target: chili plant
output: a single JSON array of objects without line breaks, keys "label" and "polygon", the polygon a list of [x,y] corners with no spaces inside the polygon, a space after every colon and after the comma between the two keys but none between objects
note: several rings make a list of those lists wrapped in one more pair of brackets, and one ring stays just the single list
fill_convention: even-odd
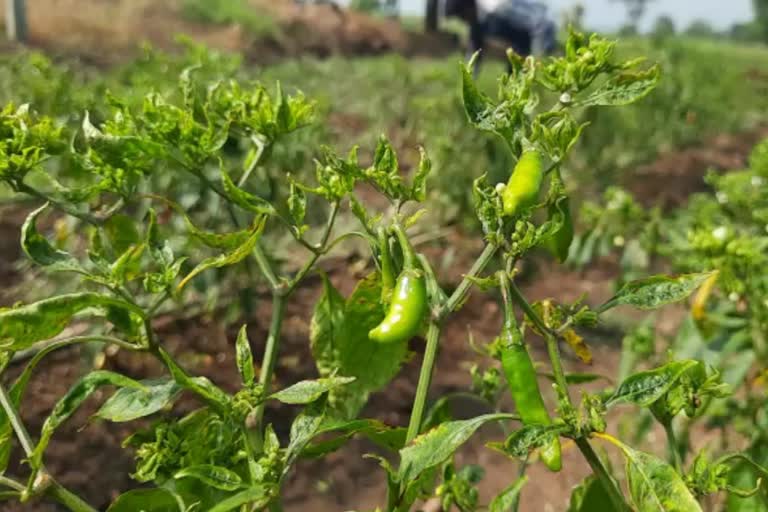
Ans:
[{"label": "chili plant", "polygon": [[[0,461],[5,469],[14,444],[24,452],[25,480],[2,475],[3,498],[23,501],[46,497],[78,512],[96,509],[59,483],[46,467],[46,452],[58,429],[96,389],[106,385],[117,388],[95,415],[104,421],[125,422],[153,416],[156,422],[125,440],[136,452],[135,480],[153,485],[121,494],[107,509],[112,512],[152,509],[174,511],[281,510],[281,486],[299,458],[326,456],[354,435],[363,435],[393,455],[379,458],[388,484],[386,511],[411,511],[419,498],[439,497],[444,509],[514,511],[527,477],[511,478],[509,487],[483,507],[474,486],[482,474],[472,467],[456,469],[452,456],[483,424],[498,423],[508,434],[490,447],[529,464],[540,458],[552,472],[562,469],[561,450],[573,443],[595,472],[573,495],[571,510],[700,510],[698,497],[724,490],[750,494],[727,483],[732,461],[751,460],[738,453],[711,463],[701,455],[687,471],[680,456],[667,463],[607,433],[607,410],[622,402],[647,409],[662,423],[674,445],[673,419],[683,411],[690,416],[728,393],[717,372],[696,359],[675,359],[658,368],[628,376],[617,388],[572,399],[574,376],[566,373],[559,350],[562,341],[583,356],[587,350],[577,330],[594,325],[605,312],[621,305],[652,309],[684,299],[712,275],[708,272],[647,278],[626,283],[611,300],[597,307],[553,301],[528,302],[516,283],[516,265],[538,246],[549,247],[557,259],[564,259],[573,233],[562,169],[584,129],[573,116],[576,109],[626,105],[648,95],[660,79],[658,67],[638,69],[642,60],[618,61],[612,41],[571,33],[563,56],[542,61],[509,53],[511,72],[501,78],[496,101],[479,91],[471,76],[472,63],[461,66],[462,98],[470,123],[499,136],[517,163],[507,184],[493,184],[479,176],[474,185],[475,208],[486,244],[455,290],[443,290],[428,259],[414,249],[407,230],[421,221],[431,163],[424,149],[411,177],[403,177],[394,149],[385,138],[378,142],[370,165],[361,164],[355,147],[344,158],[320,148],[314,182],[286,175],[284,200],[268,201],[248,188],[254,174],[286,137],[312,122],[312,104],[303,98],[231,81],[198,85],[192,69],[182,73],[178,102],[151,93],[137,110],[114,98],[112,116],[95,125],[86,114],[77,137],[67,139],[53,120],[35,114],[30,106],[7,106],[0,115],[0,178],[16,192],[42,201],[22,226],[21,245],[27,257],[50,273],[64,273],[77,280],[77,291],[0,310],[0,348],[5,369],[18,351],[37,349],[37,353],[10,387],[0,386]],[[272,297],[272,317],[261,362],[256,366],[245,325],[234,343],[242,388],[229,394],[208,379],[191,374],[168,349],[152,321],[166,304],[185,305],[201,275],[226,267],[255,277],[257,267]],[[440,415],[440,400],[429,409],[427,401],[444,323],[463,305],[472,286],[500,295],[505,319],[499,336],[482,349],[503,368],[482,376],[483,393],[495,412],[457,421]],[[375,267],[346,298],[326,279],[312,318],[310,343],[320,377],[274,390],[273,380],[286,304],[323,257],[351,236],[369,244]],[[146,354],[163,364],[165,376],[145,381],[102,369],[86,374],[59,400],[40,431],[31,434],[19,415],[27,384],[39,361],[54,350],[80,343],[99,343]],[[427,341],[408,427],[358,417],[370,393],[387,386],[407,357],[409,339],[422,334]],[[202,229],[196,221],[196,211],[175,202],[151,177],[164,172],[186,176],[222,205],[218,230]],[[261,237],[267,230],[286,233],[307,258],[295,273],[281,269]],[[556,408],[547,409],[528,346],[542,338],[549,356]],[[58,245],[48,239],[39,220],[45,214],[74,217],[83,224],[82,234]],[[265,406],[269,401],[302,406],[286,439],[278,438]],[[626,459],[627,494],[592,446],[597,442],[615,446]],[[391,205],[385,212],[373,212],[357,194],[362,183],[372,185]],[[232,138],[253,144],[238,170],[223,155]],[[71,187],[45,171],[55,162],[89,177]],[[181,418],[168,413],[183,392],[197,397],[202,406]],[[360,230],[337,233],[336,220],[347,207],[360,223]],[[93,319],[89,333],[67,337],[66,326],[83,315]],[[497,403],[504,375],[515,403],[515,412],[503,412]],[[308,201],[327,205],[323,223],[307,223]],[[541,93],[559,98],[548,110],[538,105]],[[198,246],[209,256],[196,257]]]}]

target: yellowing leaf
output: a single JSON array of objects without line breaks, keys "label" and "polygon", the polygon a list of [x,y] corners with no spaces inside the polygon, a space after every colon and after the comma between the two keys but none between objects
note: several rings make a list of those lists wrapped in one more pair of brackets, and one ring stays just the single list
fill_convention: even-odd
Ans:
[{"label": "yellowing leaf", "polygon": [[572,329],[568,329],[562,333],[563,338],[566,342],[574,351],[577,357],[583,362],[591,365],[593,358],[591,351],[587,344],[585,343],[583,338]]},{"label": "yellowing leaf", "polygon": [[691,308],[693,318],[697,321],[702,321],[706,315],[706,306],[709,298],[719,277],[719,271],[714,271],[703,283],[694,297]]}]

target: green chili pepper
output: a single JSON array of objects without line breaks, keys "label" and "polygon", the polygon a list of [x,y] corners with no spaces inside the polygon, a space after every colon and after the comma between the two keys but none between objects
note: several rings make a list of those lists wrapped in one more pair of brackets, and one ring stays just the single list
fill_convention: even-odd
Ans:
[{"label": "green chili pepper", "polygon": [[382,343],[392,343],[406,341],[417,334],[422,325],[427,309],[428,303],[425,277],[423,271],[418,268],[416,256],[402,228],[396,226],[396,231],[403,253],[404,260],[403,269],[396,282],[387,314],[380,324],[369,332],[369,338]]},{"label": "green chili pepper", "polygon": [[386,304],[390,302],[395,285],[395,273],[389,246],[389,237],[383,228],[379,228],[377,233],[378,239],[380,266],[382,285],[382,302]]},{"label": "green chili pepper", "polygon": [[555,203],[551,205],[549,209],[550,218],[559,212],[563,213],[563,223],[560,229],[556,232],[544,242],[545,247],[562,263],[568,258],[570,247],[574,237],[574,227],[570,207],[570,202],[568,197],[563,197]]},{"label": "green chili pepper", "polygon": [[502,193],[503,215],[513,216],[532,206],[536,203],[543,180],[544,172],[541,157],[538,151],[527,151],[522,154],[513,171],[505,188]]},{"label": "green chili pepper", "polygon": [[[502,334],[502,350],[501,355],[502,367],[509,386],[510,391],[523,424],[550,425],[551,421],[538,386],[536,371],[515,319],[513,308],[509,300],[509,284],[506,275],[502,273],[500,278],[504,305],[505,318]],[[540,458],[551,471],[558,471],[562,468],[561,455],[561,449],[559,438],[554,437],[550,443],[541,448]]]}]

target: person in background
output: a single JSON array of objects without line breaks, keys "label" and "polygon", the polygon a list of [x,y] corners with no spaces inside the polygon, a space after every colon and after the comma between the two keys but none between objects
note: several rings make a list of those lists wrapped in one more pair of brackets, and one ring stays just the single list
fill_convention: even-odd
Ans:
[{"label": "person in background", "polygon": [[457,17],[469,25],[470,30],[469,45],[470,54],[483,49],[488,38],[498,39],[509,45],[518,55],[527,56],[533,54],[551,54],[557,49],[556,24],[549,18],[547,7],[540,3],[527,0],[444,0],[443,8],[445,17]]}]

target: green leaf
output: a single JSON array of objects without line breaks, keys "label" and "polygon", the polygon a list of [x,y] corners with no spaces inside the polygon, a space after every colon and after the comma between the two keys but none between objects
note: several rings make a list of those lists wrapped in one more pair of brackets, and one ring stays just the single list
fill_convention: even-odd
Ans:
[{"label": "green leaf", "polygon": [[633,103],[645,97],[658,85],[661,75],[660,67],[656,65],[647,70],[638,72],[626,72],[612,77],[602,84],[585,99],[578,102],[579,106],[621,106]]},{"label": "green leaf", "polygon": [[307,446],[302,452],[302,457],[313,458],[319,458],[340,448],[346,440],[357,434],[362,435],[377,445],[388,450],[398,450],[404,447],[406,436],[406,428],[391,427],[377,420],[369,419],[359,419],[357,420],[326,420],[317,431],[317,435],[328,433],[337,433],[341,435]]},{"label": "green leaf", "polygon": [[196,479],[211,487],[226,491],[233,491],[242,487],[243,483],[241,477],[236,473],[226,468],[210,464],[200,464],[184,468],[174,474],[174,479],[191,478]]},{"label": "green leaf", "polygon": [[111,505],[106,512],[184,512],[181,508],[176,498],[170,491],[160,488],[153,489],[137,489],[126,492],[120,495]]},{"label": "green leaf", "polygon": [[187,228],[192,236],[208,247],[223,250],[233,250],[245,243],[252,234],[252,229],[246,229],[228,233],[210,232],[199,229],[191,220],[181,205],[164,197],[151,195],[151,197],[159,200],[165,203],[184,219]]},{"label": "green leaf", "polygon": [[567,430],[567,427],[560,425],[547,425],[532,424],[524,426],[510,435],[505,441],[503,447],[503,451],[516,457],[524,458],[532,451],[542,447],[551,443],[562,431]]},{"label": "green leaf", "polygon": [[469,120],[474,124],[478,124],[482,122],[488,111],[492,106],[489,99],[479,91],[472,75],[472,70],[480,53],[475,53],[470,60],[468,64],[461,64],[462,82],[462,95],[465,110]]},{"label": "green leaf", "polygon": [[71,387],[67,394],[58,401],[53,410],[44,423],[41,432],[40,439],[31,456],[32,466],[36,468],[40,466],[43,455],[56,429],[67,420],[88,397],[100,386],[111,385],[122,387],[128,387],[141,390],[145,389],[141,383],[122,375],[113,372],[96,370],[86,375]]},{"label": "green leaf", "polygon": [[614,307],[621,305],[629,305],[646,310],[655,309],[661,306],[685,299],[707,279],[711,276],[712,272],[686,274],[675,277],[662,275],[654,276],[626,283],[615,296],[597,309],[597,313],[602,313]]},{"label": "green leaf", "polygon": [[609,496],[601,482],[595,477],[590,475],[572,490],[569,505],[567,512],[591,512],[595,511],[608,512],[623,512],[615,508]]},{"label": "green leaf", "polygon": [[75,315],[91,308],[98,308],[103,309],[109,306],[124,309],[143,317],[143,311],[137,307],[124,301],[95,293],[86,292],[58,296],[31,304],[8,309],[0,309],[0,350],[19,350],[24,349],[39,341],[53,338],[64,330]]},{"label": "green leaf", "polygon": [[701,512],[701,507],[689,490],[682,478],[672,466],[652,455],[632,449],[626,445],[622,445],[622,450],[626,458],[626,468],[627,480],[631,498],[639,512]]},{"label": "green leaf", "polygon": [[244,385],[248,385],[254,382],[255,376],[253,358],[247,333],[247,326],[243,325],[238,334],[236,342],[236,359],[237,367]]},{"label": "green leaf", "polygon": [[181,389],[173,380],[166,378],[139,381],[145,389],[129,388],[121,388],[108,400],[104,404],[94,416],[113,422],[125,422],[148,416],[163,409],[173,402]]},{"label": "green leaf", "polygon": [[401,460],[398,474],[399,482],[409,482],[416,479],[423,472],[441,464],[446,460],[484,424],[493,421],[497,421],[514,418],[514,416],[507,414],[486,414],[468,420],[454,421],[444,423],[414,439],[413,443],[400,450],[400,456]]},{"label": "green leaf", "polygon": [[36,227],[36,221],[40,214],[48,207],[48,202],[46,204],[29,214],[22,227],[21,244],[22,248],[29,258],[37,264],[46,267],[50,270],[61,271],[71,271],[85,273],[85,271],[76,259],[66,252],[59,250],[52,246],[46,238],[39,233]]},{"label": "green leaf", "polygon": [[224,414],[228,412],[230,401],[229,395],[215,385],[206,377],[190,377],[162,347],[159,351],[160,356],[169,370],[175,382],[182,387],[191,391],[196,394],[219,413]]},{"label": "green leaf", "polygon": [[177,286],[177,291],[179,291],[191,280],[198,275],[206,270],[213,268],[219,268],[239,263],[251,254],[263,231],[266,223],[266,217],[262,216],[257,219],[250,231],[249,237],[239,246],[227,253],[214,257],[208,258],[199,263]]},{"label": "green leaf", "polygon": [[655,369],[636,373],[626,378],[607,401],[607,406],[619,402],[630,402],[642,407],[648,407],[670,391],[685,373],[703,364],[694,360],[683,360],[681,361],[674,361]]},{"label": "green leaf", "polygon": [[290,441],[286,451],[286,463],[284,469],[284,474],[288,472],[292,463],[301,453],[309,443],[318,433],[325,418],[326,404],[327,400],[323,399],[312,402],[296,417],[291,426],[290,437]]},{"label": "green leaf", "polygon": [[116,254],[122,254],[132,246],[141,243],[141,237],[136,227],[134,219],[124,214],[117,214],[110,217],[104,224],[103,230],[111,244]]},{"label": "green leaf", "polygon": [[423,147],[419,147],[420,159],[418,169],[413,179],[410,193],[413,200],[423,202],[426,198],[427,189],[426,185],[427,179],[432,169],[432,163]]},{"label": "green leaf", "polygon": [[252,194],[238,187],[231,179],[228,174],[224,169],[222,164],[221,171],[221,175],[224,192],[231,201],[238,206],[248,211],[262,215],[273,215],[275,212],[274,208],[267,200]]},{"label": "green leaf", "polygon": [[381,281],[378,273],[371,273],[360,281],[346,302],[329,281],[324,277],[324,292],[316,306],[310,329],[311,347],[321,376],[331,376],[335,373],[350,377],[355,377],[355,381],[345,386],[331,390],[328,402],[333,412],[343,419],[354,418],[366,402],[370,393],[384,387],[397,373],[406,357],[408,348],[406,343],[389,344],[373,343],[368,338],[368,332],[382,321],[385,313],[381,299]]},{"label": "green leaf", "polygon": [[273,394],[268,398],[275,399],[286,404],[307,404],[313,402],[318,399],[325,393],[339,386],[347,384],[354,381],[355,377],[331,377],[314,380],[307,380],[299,382],[291,386]]},{"label": "green leaf", "polygon": [[273,492],[272,487],[265,485],[256,485],[238,493],[220,502],[207,512],[227,512],[247,504],[257,510],[266,506],[272,498]]},{"label": "green leaf", "polygon": [[493,499],[489,505],[489,512],[508,512],[516,510],[515,506],[519,501],[520,494],[524,485],[527,483],[529,477],[524,475],[505,489]]},{"label": "green leaf", "polygon": [[303,223],[305,218],[307,206],[307,200],[306,193],[291,180],[289,192],[289,196],[287,202],[290,214],[297,226],[301,226]]}]

